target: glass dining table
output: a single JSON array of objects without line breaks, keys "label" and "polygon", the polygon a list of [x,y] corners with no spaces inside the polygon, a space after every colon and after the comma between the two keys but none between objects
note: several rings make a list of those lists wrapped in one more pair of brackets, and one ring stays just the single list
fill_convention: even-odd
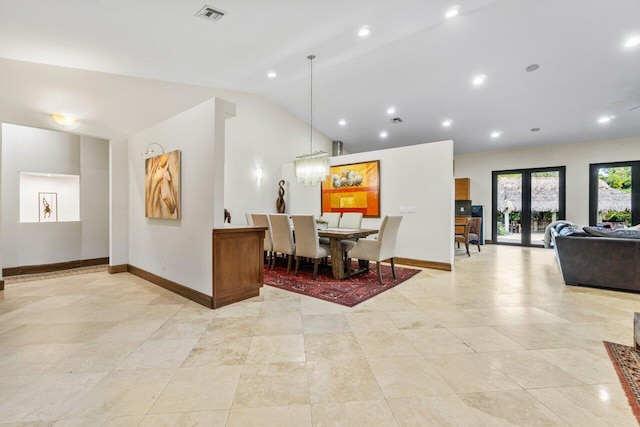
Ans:
[{"label": "glass dining table", "polygon": [[347,272],[345,268],[341,240],[347,240],[363,238],[369,235],[379,233],[378,229],[354,229],[334,228],[318,229],[319,237],[329,238],[330,244],[330,250],[333,278],[341,280],[353,275],[366,271],[368,266],[368,261],[362,261],[358,270]]}]

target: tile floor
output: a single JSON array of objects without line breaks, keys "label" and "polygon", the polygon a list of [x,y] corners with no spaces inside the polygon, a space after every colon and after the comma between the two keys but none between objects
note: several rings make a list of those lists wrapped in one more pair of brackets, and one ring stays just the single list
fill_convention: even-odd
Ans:
[{"label": "tile floor", "polygon": [[640,295],[564,286],[551,250],[485,246],[481,254],[474,252],[470,258],[456,251],[455,272],[426,270],[410,280],[352,309],[264,286],[259,297],[217,310],[207,309],[128,274],[95,273],[10,285],[0,295],[0,424],[44,426],[311,426],[544,425],[615,426],[637,425],[601,341],[632,343],[632,313],[640,308]]}]

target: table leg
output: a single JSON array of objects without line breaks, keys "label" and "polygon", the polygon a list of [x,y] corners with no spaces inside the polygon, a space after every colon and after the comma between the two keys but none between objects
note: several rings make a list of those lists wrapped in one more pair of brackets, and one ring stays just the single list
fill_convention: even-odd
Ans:
[{"label": "table leg", "polygon": [[346,278],[346,273],[345,273],[341,242],[339,239],[331,238],[330,241],[331,258],[333,278],[338,279],[342,279]]}]

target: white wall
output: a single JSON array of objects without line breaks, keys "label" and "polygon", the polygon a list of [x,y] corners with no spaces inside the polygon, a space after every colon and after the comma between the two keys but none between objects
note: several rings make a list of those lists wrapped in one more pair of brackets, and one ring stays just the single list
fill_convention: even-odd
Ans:
[{"label": "white wall", "polygon": [[[224,118],[234,115],[233,105],[221,100],[212,99],[160,123],[134,136],[129,139],[130,216],[129,237],[129,264],[173,281],[208,295],[212,295],[212,229],[223,222],[224,154]],[[145,218],[145,177],[144,158],[140,156],[151,142],[161,144],[165,151],[181,150],[181,200],[182,218],[178,220]]]},{"label": "white wall", "polygon": [[[225,206],[232,215],[232,224],[245,224],[245,213],[268,212],[277,212],[276,203],[278,196],[278,183],[282,176],[281,168],[283,164],[294,160],[297,155],[308,153],[309,147],[309,126],[261,96],[236,92],[225,93],[224,98],[236,104],[237,116],[227,122],[227,139],[225,159]],[[313,141],[313,151],[321,150],[331,153],[331,141],[315,131]],[[259,183],[256,178],[255,170],[258,165],[263,169],[263,178]]]},{"label": "white wall", "polygon": [[[453,141],[444,141],[404,147],[345,155],[331,158],[331,165],[337,165],[374,160],[380,160],[380,188],[381,219],[363,219],[363,227],[378,228],[384,215],[400,215],[400,206],[415,206],[416,213],[404,214],[397,241],[396,256],[418,260],[453,264]],[[289,182],[288,213],[311,213],[317,216],[320,214],[320,186],[306,186],[296,183],[292,163],[282,167],[283,178]]]},{"label": "white wall", "polygon": [[455,178],[471,178],[471,197],[474,204],[483,204],[487,210],[485,218],[486,223],[485,234],[490,240],[493,227],[491,223],[492,187],[492,171],[525,168],[566,166],[566,219],[579,224],[589,224],[589,164],[595,163],[640,160],[640,137],[622,139],[549,145],[515,150],[488,152],[460,155],[455,157]]},{"label": "white wall", "polygon": [[[107,257],[108,252],[106,228],[108,223],[108,210],[93,211],[86,205],[98,203],[98,195],[102,190],[104,199],[102,205],[106,204],[108,199],[103,187],[95,185],[96,181],[107,181],[107,159],[102,153],[107,149],[107,142],[99,139],[83,140],[77,135],[2,123],[2,226],[3,268],[61,262],[92,258]],[[79,222],[19,223],[19,171],[56,174],[81,175],[81,193],[95,194],[95,198],[89,198],[80,204],[81,217],[86,216]],[[82,166],[83,158],[89,169],[94,169],[95,173],[88,173]],[[88,222],[87,229],[83,230],[85,218]],[[87,183],[84,182],[83,173],[87,175]],[[80,153],[86,149],[86,157]],[[87,236],[82,235],[86,230]]]},{"label": "white wall", "polygon": [[80,211],[82,231],[81,259],[90,259],[108,256],[109,240],[109,144],[104,140],[85,136],[81,136],[80,151],[81,182],[80,191]]}]

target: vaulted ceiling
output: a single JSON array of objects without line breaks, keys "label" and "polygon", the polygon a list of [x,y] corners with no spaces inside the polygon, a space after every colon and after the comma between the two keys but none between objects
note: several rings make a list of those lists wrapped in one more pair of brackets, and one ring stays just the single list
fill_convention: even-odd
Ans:
[{"label": "vaulted ceiling", "polygon": [[[274,0],[19,0],[0,0],[0,58],[12,59],[262,94],[303,120],[309,120],[310,74],[309,54],[314,54],[314,127],[332,140],[341,140],[351,153],[453,138],[456,154],[536,145],[626,137],[640,135],[640,43],[633,46],[633,37],[640,37],[640,1],[636,0]],[[206,4],[227,14],[215,22],[194,16]],[[444,13],[457,5],[458,15],[448,20]],[[471,80],[482,74],[487,79],[476,87]],[[371,31],[365,38],[357,34],[364,25]],[[530,72],[525,69],[535,63],[539,69]],[[401,117],[402,123],[391,123],[393,117]]]}]

